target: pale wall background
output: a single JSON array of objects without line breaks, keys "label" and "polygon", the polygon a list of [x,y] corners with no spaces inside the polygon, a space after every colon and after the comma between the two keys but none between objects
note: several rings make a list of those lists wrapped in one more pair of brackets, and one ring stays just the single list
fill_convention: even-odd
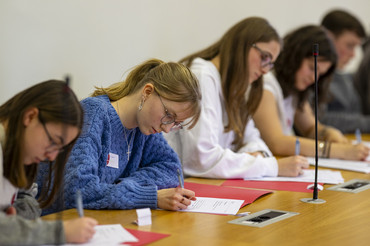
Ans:
[{"label": "pale wall background", "polygon": [[[370,0],[261,0],[257,1],[245,0],[58,0],[0,0],[0,105],[17,92],[38,82],[50,79],[63,79],[68,73],[72,78],[72,87],[81,100],[94,90],[94,85],[107,86],[122,79],[126,70],[149,58],[155,57],[167,61],[175,61],[214,42],[230,27],[243,18],[250,16],[262,16],[269,20],[282,36],[292,29],[304,24],[318,24],[325,13],[334,8],[343,8],[357,15],[369,32],[370,24]],[[356,68],[356,62],[361,56],[359,50],[355,60],[349,67]]]}]

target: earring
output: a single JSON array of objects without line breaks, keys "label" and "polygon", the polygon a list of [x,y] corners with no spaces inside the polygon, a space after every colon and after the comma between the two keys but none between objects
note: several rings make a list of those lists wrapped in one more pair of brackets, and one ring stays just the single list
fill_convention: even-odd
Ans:
[{"label": "earring", "polygon": [[141,111],[143,107],[144,99],[142,99],[140,104],[138,108],[139,111]]}]

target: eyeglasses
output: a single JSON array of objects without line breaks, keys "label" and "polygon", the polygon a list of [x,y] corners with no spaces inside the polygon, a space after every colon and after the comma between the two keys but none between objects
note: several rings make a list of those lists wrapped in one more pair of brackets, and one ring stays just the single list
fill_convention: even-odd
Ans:
[{"label": "eyeglasses", "polygon": [[272,55],[268,52],[264,51],[261,49],[255,44],[253,44],[252,47],[256,49],[260,54],[261,60],[261,67],[263,68],[267,67],[270,71],[273,68],[274,64],[272,61]]},{"label": "eyeglasses", "polygon": [[160,95],[159,95],[157,91],[157,93],[159,98],[164,108],[165,112],[165,117],[164,115],[161,119],[161,123],[164,125],[167,125],[174,124],[171,128],[171,130],[178,130],[183,128],[181,122],[176,122],[175,116],[174,116],[168,112],[168,110],[164,104],[162,100]]},{"label": "eyeglasses", "polygon": [[58,144],[54,141],[46,127],[45,122],[41,115],[41,110],[39,114],[39,119],[49,140],[50,141],[50,145],[46,148],[46,151],[50,153],[57,151],[59,153],[63,152],[65,150],[65,146],[60,146],[62,145]]}]

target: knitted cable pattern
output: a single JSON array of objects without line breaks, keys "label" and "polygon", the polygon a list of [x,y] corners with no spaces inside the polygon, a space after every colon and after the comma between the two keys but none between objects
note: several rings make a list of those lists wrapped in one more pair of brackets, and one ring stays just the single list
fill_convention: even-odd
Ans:
[{"label": "knitted cable pattern", "polygon": [[[141,133],[138,127],[129,136],[134,137],[129,161],[127,159],[127,143],[124,137],[124,128],[115,110],[112,106],[108,97],[104,96],[90,97],[81,101],[85,114],[83,130],[72,151],[66,166],[65,173],[64,201],[65,209],[74,208],[76,190],[80,188],[83,198],[84,209],[128,209],[148,207],[157,208],[157,189],[172,188],[178,186],[177,169],[182,168],[178,157],[161,134],[154,134],[147,136]],[[108,155],[112,160],[112,154],[118,155],[118,169],[107,165]],[[41,188],[42,182],[42,176],[46,174],[46,165],[40,165],[38,183]],[[57,204],[53,204],[51,208],[45,211],[44,214],[58,211]]]}]

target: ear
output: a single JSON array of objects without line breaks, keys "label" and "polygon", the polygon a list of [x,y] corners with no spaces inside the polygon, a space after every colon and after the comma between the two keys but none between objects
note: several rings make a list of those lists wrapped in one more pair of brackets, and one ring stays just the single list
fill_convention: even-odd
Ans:
[{"label": "ear", "polygon": [[329,38],[333,41],[331,42],[335,42],[337,37],[336,37],[334,33],[329,30],[326,30]]},{"label": "ear", "polygon": [[142,96],[144,100],[145,101],[153,92],[154,94],[154,85],[150,83],[146,83],[148,84],[145,84],[142,90]]},{"label": "ear", "polygon": [[24,126],[28,126],[34,119],[37,119],[39,113],[39,109],[35,107],[34,107],[27,109],[24,114],[23,117],[23,122]]}]

